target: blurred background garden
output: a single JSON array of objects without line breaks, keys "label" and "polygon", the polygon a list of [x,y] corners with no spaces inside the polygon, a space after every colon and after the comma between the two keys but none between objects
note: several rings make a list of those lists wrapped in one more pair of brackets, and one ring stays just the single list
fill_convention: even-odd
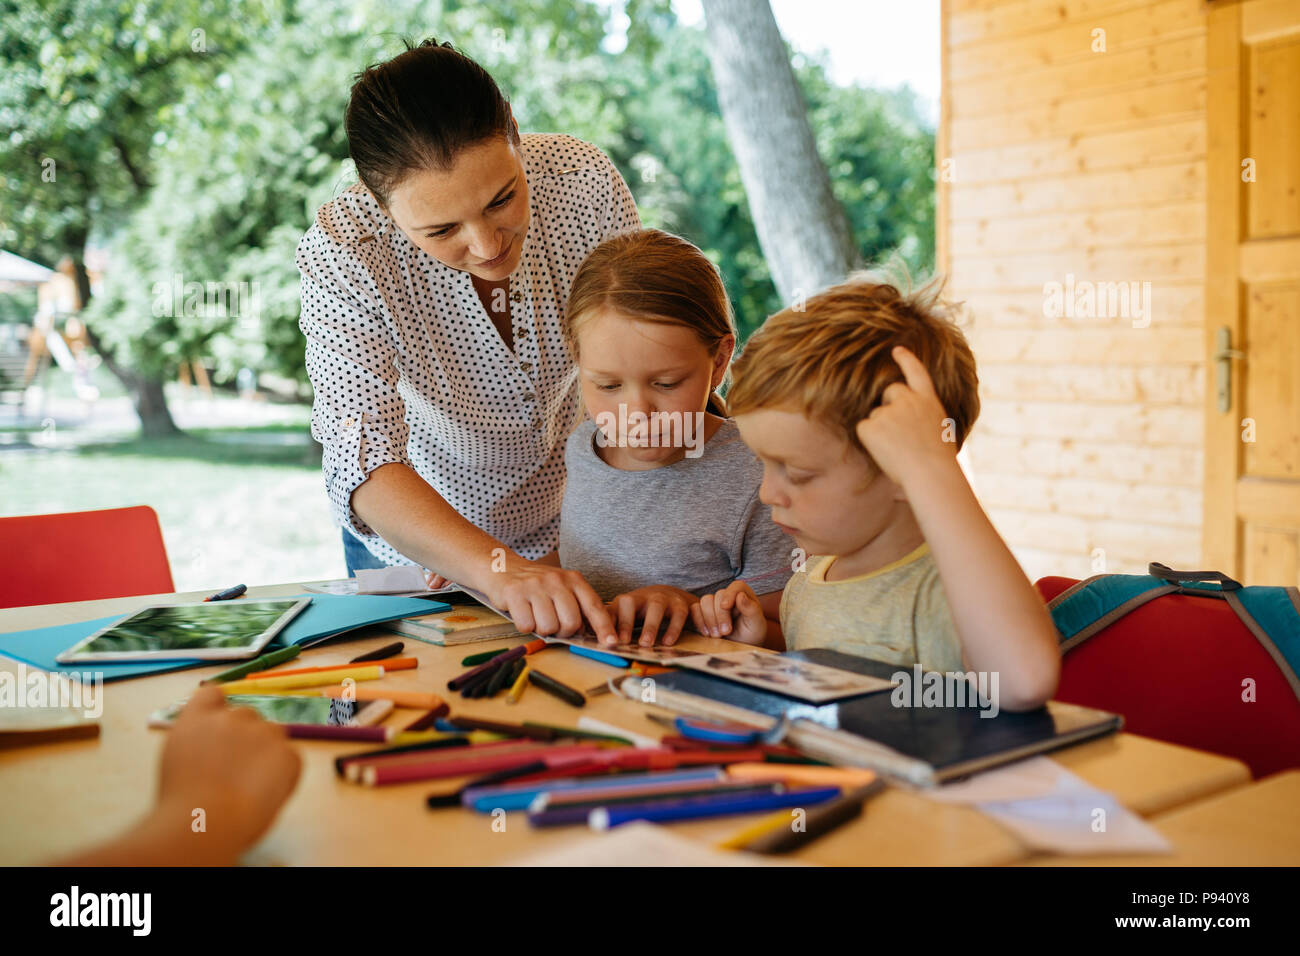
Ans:
[{"label": "blurred background garden", "polygon": [[[311,394],[303,362],[295,249],[319,206],[354,183],[342,122],[352,78],[363,67],[401,52],[402,38],[450,40],[494,75],[525,132],[563,132],[597,144],[615,161],[635,196],[644,223],[684,235],[721,268],[744,337],[787,301],[771,265],[780,251],[762,243],[717,91],[723,63],[711,62],[706,18],[714,2],[546,0],[488,2],[153,0],[0,0],[0,515],[19,515],[148,504],[158,511],[178,590],[342,576],[343,560],[309,428]],[[845,221],[855,262],[900,258],[915,277],[931,272],[934,259],[934,99],[909,86],[863,80],[857,59],[891,44],[892,5],[772,1],[820,160]],[[937,3],[932,34],[916,38],[936,62],[919,66],[938,82]],[[833,50],[793,39],[842,34]],[[860,30],[865,11],[882,26],[877,33]],[[841,24],[840,11],[852,7],[854,24]]]}]

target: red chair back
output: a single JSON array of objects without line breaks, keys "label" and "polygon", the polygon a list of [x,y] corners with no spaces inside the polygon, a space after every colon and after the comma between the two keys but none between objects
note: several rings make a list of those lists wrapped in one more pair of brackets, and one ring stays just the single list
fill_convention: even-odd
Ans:
[{"label": "red chair back", "polygon": [[[1213,598],[1171,593],[1149,601],[1065,653],[1056,699],[1123,714],[1126,731],[1234,757],[1248,764],[1256,777],[1300,765],[1300,701],[1276,663],[1223,599]],[[1078,582],[1072,578],[1044,577],[1034,584],[1046,602]],[[1254,701],[1243,700],[1246,679],[1254,681]]]},{"label": "red chair back", "polygon": [[150,506],[0,518],[0,608],[173,592],[174,586],[157,515]]}]

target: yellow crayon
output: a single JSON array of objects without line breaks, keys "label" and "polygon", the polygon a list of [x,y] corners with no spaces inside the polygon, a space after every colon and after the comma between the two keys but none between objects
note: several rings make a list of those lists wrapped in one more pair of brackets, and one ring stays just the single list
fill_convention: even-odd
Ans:
[{"label": "yellow crayon", "polygon": [[521,697],[528,682],[528,676],[529,668],[526,663],[507,695],[507,704],[514,704],[518,702]]}]

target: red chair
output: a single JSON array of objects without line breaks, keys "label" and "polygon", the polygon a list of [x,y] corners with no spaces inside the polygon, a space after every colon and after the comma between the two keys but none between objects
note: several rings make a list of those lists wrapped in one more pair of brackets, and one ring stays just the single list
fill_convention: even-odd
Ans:
[{"label": "red chair", "polygon": [[174,586],[158,518],[151,506],[139,506],[127,508],[0,518],[0,608],[174,592]]},{"label": "red chair", "polygon": [[[1065,653],[1056,699],[1123,714],[1126,731],[1233,757],[1246,763],[1257,778],[1300,764],[1300,702],[1278,666],[1222,599],[1173,593],[1149,601]],[[1073,578],[1043,577],[1034,585],[1047,602],[1078,582]],[[1255,701],[1243,701],[1243,679],[1254,680]]]}]

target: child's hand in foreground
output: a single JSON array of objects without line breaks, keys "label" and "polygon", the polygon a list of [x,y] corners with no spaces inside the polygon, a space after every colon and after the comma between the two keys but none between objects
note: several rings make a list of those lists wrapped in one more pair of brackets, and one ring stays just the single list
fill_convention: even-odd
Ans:
[{"label": "child's hand in foreground", "polygon": [[750,586],[742,580],[737,580],[724,589],[710,595],[706,595],[691,609],[700,633],[755,645],[763,645],[768,631],[767,619],[757,596]]},{"label": "child's hand in foreground", "polygon": [[301,767],[300,755],[289,743],[284,728],[265,720],[251,709],[228,707],[219,687],[204,685],[195,692],[171,728],[161,757],[156,819],[174,815],[183,830],[192,830],[195,809],[203,808],[205,830],[194,834],[192,843],[197,847],[209,842],[222,848],[215,855],[234,859],[263,835],[296,785]]},{"label": "child's hand in foreground", "polygon": [[216,686],[200,686],[171,727],[161,755],[157,801],[146,818],[114,839],[55,864],[89,867],[116,866],[230,866],[265,833],[297,782],[301,764],[299,754],[288,742],[284,728],[265,721],[251,709],[226,707],[224,693]]},{"label": "child's hand in foreground", "polygon": [[891,354],[903,373],[906,382],[895,382],[884,390],[881,404],[856,425],[857,436],[872,458],[889,479],[906,490],[908,482],[938,467],[956,465],[957,438],[955,425],[947,424],[948,416],[937,396],[926,368],[910,350],[898,345]]},{"label": "child's hand in foreground", "polygon": [[661,585],[643,587],[619,595],[610,602],[609,609],[617,630],[617,641],[608,643],[626,644],[634,641],[633,632],[636,620],[641,619],[643,623],[637,642],[643,646],[653,646],[663,625],[662,644],[671,645],[677,641],[691,612],[691,606],[698,600],[694,594],[672,586]]}]

